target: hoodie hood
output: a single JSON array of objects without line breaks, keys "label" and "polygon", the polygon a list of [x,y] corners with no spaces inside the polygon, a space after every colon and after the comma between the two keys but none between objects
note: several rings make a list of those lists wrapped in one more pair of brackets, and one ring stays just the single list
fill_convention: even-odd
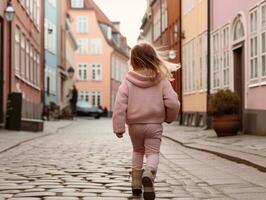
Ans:
[{"label": "hoodie hood", "polygon": [[131,71],[127,74],[126,79],[133,84],[138,87],[144,88],[148,88],[156,85],[160,82],[158,81],[153,81],[148,77],[144,75],[138,73],[134,71]]}]

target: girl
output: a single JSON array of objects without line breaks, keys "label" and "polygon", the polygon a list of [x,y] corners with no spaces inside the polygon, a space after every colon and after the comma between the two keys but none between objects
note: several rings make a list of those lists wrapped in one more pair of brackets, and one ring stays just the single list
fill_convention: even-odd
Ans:
[{"label": "girl", "polygon": [[[160,146],[163,128],[161,123],[165,122],[170,123],[176,120],[179,110],[180,104],[177,95],[171,85],[172,76],[170,68],[174,66],[173,65],[161,59],[153,47],[146,43],[142,43],[135,46],[131,51],[131,55],[130,62],[134,70],[129,72],[119,88],[116,99],[113,117],[113,130],[118,138],[122,138],[125,131],[125,124],[128,124],[129,133],[133,146],[132,171],[132,189],[133,195],[141,195],[142,191],[142,184],[144,188],[144,199],[151,200],[155,199],[155,193],[153,185],[159,162],[159,158]],[[145,154],[146,160],[146,166],[143,172],[143,159]]]}]

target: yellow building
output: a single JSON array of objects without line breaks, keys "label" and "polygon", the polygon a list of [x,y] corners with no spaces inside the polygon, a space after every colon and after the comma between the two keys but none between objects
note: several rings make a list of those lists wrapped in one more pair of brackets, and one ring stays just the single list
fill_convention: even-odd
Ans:
[{"label": "yellow building", "polygon": [[208,0],[182,0],[182,32],[183,36],[182,45],[182,49],[183,85],[183,124],[191,126],[205,126],[205,121],[207,106],[206,98],[207,94],[207,27],[208,23],[207,12]]}]

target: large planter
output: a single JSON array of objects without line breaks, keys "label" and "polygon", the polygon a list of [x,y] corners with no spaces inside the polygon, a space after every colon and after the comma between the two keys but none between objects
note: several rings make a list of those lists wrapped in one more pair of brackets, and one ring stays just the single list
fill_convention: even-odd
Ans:
[{"label": "large planter", "polygon": [[240,128],[240,120],[238,116],[239,115],[224,115],[220,116],[213,116],[212,121],[214,131],[215,130],[218,137],[231,136],[236,135]]}]

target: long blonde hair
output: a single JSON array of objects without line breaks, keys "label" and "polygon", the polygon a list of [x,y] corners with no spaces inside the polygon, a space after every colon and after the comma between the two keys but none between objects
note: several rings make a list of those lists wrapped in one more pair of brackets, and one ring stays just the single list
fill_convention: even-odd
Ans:
[{"label": "long blonde hair", "polygon": [[131,51],[130,62],[134,70],[146,70],[153,81],[155,81],[163,79],[170,80],[170,81],[174,80],[172,72],[177,71],[180,67],[180,65],[166,61],[163,57],[159,55],[158,51],[150,44],[146,42],[142,42],[134,46]]}]

